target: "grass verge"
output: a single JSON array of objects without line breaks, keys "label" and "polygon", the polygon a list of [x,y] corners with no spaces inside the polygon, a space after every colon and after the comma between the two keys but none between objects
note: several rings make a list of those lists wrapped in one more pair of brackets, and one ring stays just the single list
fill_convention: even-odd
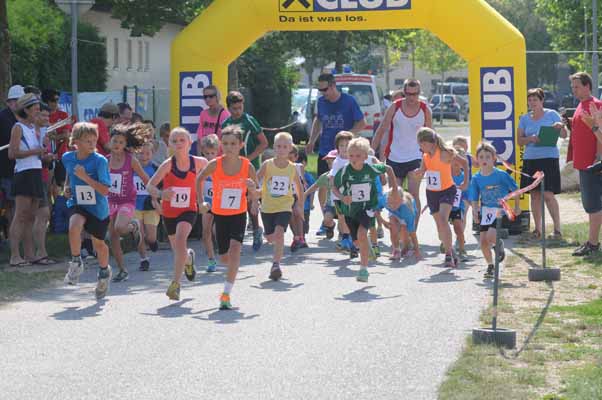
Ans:
[{"label": "grass verge", "polygon": [[53,282],[57,281],[64,276],[64,271],[56,271],[34,272],[29,273],[21,272],[10,272],[0,271],[0,304],[14,300],[24,293],[30,290],[46,287],[48,286]]},{"label": "grass verge", "polygon": [[[541,264],[541,250],[534,241],[528,246],[521,245],[513,247],[503,269],[498,316],[500,326],[517,330],[517,350],[504,351],[491,346],[474,346],[469,338],[462,354],[455,364],[448,370],[446,378],[439,390],[439,400],[485,400],[508,399],[585,400],[602,399],[602,301],[600,279],[602,275],[602,256],[576,258],[571,256],[575,243],[584,241],[587,235],[588,224],[567,224],[563,226],[564,241],[550,244],[548,251],[548,264],[562,269],[562,281],[551,284],[528,282],[527,277],[528,267]],[[491,308],[482,312],[481,321],[485,326],[491,321]]]}]

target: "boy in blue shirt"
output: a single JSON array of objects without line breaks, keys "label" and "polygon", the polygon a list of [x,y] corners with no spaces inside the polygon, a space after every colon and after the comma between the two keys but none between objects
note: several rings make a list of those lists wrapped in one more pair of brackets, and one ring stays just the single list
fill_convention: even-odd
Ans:
[{"label": "boy in blue shirt", "polygon": [[107,197],[111,183],[107,158],[95,152],[98,135],[97,125],[89,123],[76,123],[73,128],[71,140],[78,150],[65,153],[62,158],[62,162],[66,170],[67,176],[64,189],[65,196],[68,198],[67,205],[74,210],[69,222],[69,241],[72,258],[65,279],[65,283],[76,285],[84,268],[83,261],[80,255],[82,230],[91,234],[94,248],[96,252],[99,265],[98,280],[95,292],[97,300],[103,298],[107,293],[112,274],[109,264],[109,249],[104,241],[109,224],[109,206]]},{"label": "boy in blue shirt", "polygon": [[[508,193],[517,190],[517,184],[509,174],[495,167],[494,164],[497,157],[495,148],[487,143],[482,143],[478,146],[476,156],[477,162],[481,170],[473,176],[470,183],[468,195],[473,207],[473,219],[480,222],[480,246],[484,257],[488,265],[485,277],[489,278],[493,276],[494,268],[491,248],[496,245],[496,226],[497,218],[502,216],[503,211],[500,202]],[[502,241],[499,257],[500,263],[506,257]],[[521,212],[518,199],[515,203],[515,211],[518,216]],[[479,218],[479,202],[481,217]]]}]

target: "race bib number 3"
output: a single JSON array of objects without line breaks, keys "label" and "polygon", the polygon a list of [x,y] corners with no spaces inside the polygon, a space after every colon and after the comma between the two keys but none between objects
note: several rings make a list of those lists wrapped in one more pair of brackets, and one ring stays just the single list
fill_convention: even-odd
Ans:
[{"label": "race bib number 3", "polygon": [[488,207],[482,207],[481,214],[481,221],[480,225],[484,226],[488,226],[490,225],[496,220],[499,209],[500,208]]},{"label": "race bib number 3", "polygon": [[94,189],[90,186],[86,185],[76,185],[76,203],[79,205],[96,205],[96,193]]},{"label": "race bib number 3", "polygon": [[121,194],[122,184],[122,176],[121,174],[117,174],[111,173],[110,175],[111,185],[109,191],[110,193],[117,194]]},{"label": "race bib number 3", "polygon": [[370,183],[365,183],[361,184],[351,184],[351,192],[352,202],[366,202],[370,201],[371,187]]},{"label": "race bib number 3", "polygon": [[191,198],[191,188],[187,187],[172,187],[171,189],[174,193],[170,203],[172,208],[187,208],[190,206]]},{"label": "race bib number 3", "polygon": [[149,194],[144,183],[140,177],[139,176],[135,176],[134,178],[134,182],[137,193],[137,195],[147,196]]},{"label": "race bib number 3", "polygon": [[288,176],[272,176],[269,189],[270,189],[270,194],[274,196],[283,196],[287,194],[289,189],[290,182]]},{"label": "race bib number 3", "polygon": [[223,189],[221,199],[221,209],[228,209],[235,210],[240,209],[241,204],[242,190],[240,189]]},{"label": "race bib number 3", "polygon": [[433,190],[440,191],[441,189],[441,173],[438,171],[427,171],[426,175],[427,185],[427,189],[429,190]]},{"label": "race bib number 3", "polygon": [[454,199],[453,206],[455,208],[460,208],[461,203],[462,199],[462,191],[459,189],[457,189],[456,192]]}]

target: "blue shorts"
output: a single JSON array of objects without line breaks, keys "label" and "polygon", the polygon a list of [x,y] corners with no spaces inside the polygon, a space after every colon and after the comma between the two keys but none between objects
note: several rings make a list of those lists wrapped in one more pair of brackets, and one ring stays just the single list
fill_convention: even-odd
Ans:
[{"label": "blue shorts", "polygon": [[389,212],[390,216],[395,218],[401,223],[406,225],[409,233],[416,233],[416,221],[418,214],[418,212],[415,201],[412,202],[411,209],[409,204],[403,204],[396,210],[387,209]]}]

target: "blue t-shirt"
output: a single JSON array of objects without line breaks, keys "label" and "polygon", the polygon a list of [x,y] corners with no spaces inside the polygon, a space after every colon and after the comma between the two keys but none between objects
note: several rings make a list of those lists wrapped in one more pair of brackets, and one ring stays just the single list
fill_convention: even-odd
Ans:
[{"label": "blue t-shirt", "polygon": [[335,148],[334,143],[336,134],[344,130],[349,131],[357,121],[363,120],[364,116],[354,97],[342,92],[340,98],[334,103],[329,101],[323,96],[318,99],[317,116],[321,124],[322,130],[320,137],[319,153],[322,157]]},{"label": "blue t-shirt", "polygon": [[[308,172],[304,172],[304,178],[306,186],[307,187],[303,190],[306,190],[312,185],[316,182],[312,174]],[[312,194],[305,199],[304,206],[304,211],[310,211],[313,198],[313,194]]]},{"label": "blue t-shirt", "polygon": [[[146,200],[149,195],[148,194],[136,195],[136,210],[143,211],[144,209],[144,204]],[[138,175],[134,172],[134,184],[135,182],[137,192],[142,191],[146,191],[146,188],[141,180],[138,179]],[[151,162],[147,166],[143,167],[144,170],[149,177],[149,178],[153,176],[157,169]]]},{"label": "blue t-shirt", "polygon": [[[452,176],[455,184],[458,189],[462,184],[464,180],[464,172],[460,170],[460,174],[456,176]],[[465,196],[467,192],[468,191],[464,191],[461,196],[460,203],[459,207],[452,207],[452,210],[455,211],[459,210],[464,211],[465,208],[464,203]]]},{"label": "blue t-shirt", "polygon": [[414,198],[411,205],[406,203],[401,205],[398,209],[394,210],[391,209],[387,206],[386,208],[390,215],[396,218],[401,222],[405,222],[407,229],[409,233],[416,233],[416,219],[418,215],[418,212],[415,200]]},{"label": "blue t-shirt", "polygon": [[[539,134],[540,127],[550,127],[557,122],[561,122],[561,116],[554,110],[544,109],[544,114],[542,118],[536,121],[533,120],[529,114],[521,115],[519,122],[519,128],[522,129],[527,137],[531,136],[535,136]],[[548,146],[543,147],[537,146],[533,143],[529,143],[525,147],[523,159],[525,159],[559,158],[559,150],[557,146],[552,147]]]},{"label": "blue t-shirt", "polygon": [[494,168],[491,174],[486,176],[482,175],[480,171],[474,175],[470,183],[469,190],[469,201],[481,201],[481,206],[499,208],[501,207],[499,201],[510,192],[517,190],[517,185],[513,178],[507,173],[497,168]]},{"label": "blue t-shirt", "polygon": [[68,175],[72,196],[68,200],[67,204],[69,208],[77,206],[98,218],[100,220],[105,220],[109,215],[108,197],[102,195],[98,192],[94,190],[86,183],[75,176],[74,170],[77,165],[81,165],[92,179],[108,187],[111,185],[108,163],[107,159],[103,156],[95,152],[91,154],[86,159],[78,160],[76,150],[63,154],[62,161]]}]

